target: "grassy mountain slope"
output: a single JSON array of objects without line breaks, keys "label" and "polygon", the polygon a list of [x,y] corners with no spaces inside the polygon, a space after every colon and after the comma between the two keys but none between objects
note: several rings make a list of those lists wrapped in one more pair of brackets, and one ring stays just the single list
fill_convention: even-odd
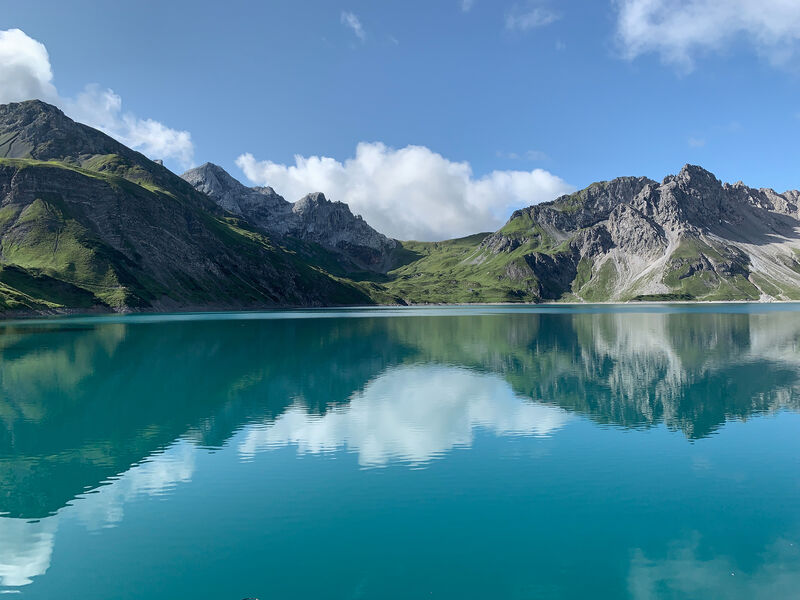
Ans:
[{"label": "grassy mountain slope", "polygon": [[407,303],[586,301],[743,300],[800,299],[800,193],[753,189],[740,184],[723,184],[702,168],[687,165],[678,175],[667,177],[661,184],[645,178],[628,177],[596,183],[579,192],[515,212],[505,226],[495,233],[436,243],[403,242],[403,248],[415,256],[376,284],[383,293]]},{"label": "grassy mountain slope", "polygon": [[28,310],[39,311],[64,308],[116,310],[162,310],[195,307],[237,308],[277,305],[351,304],[369,302],[369,298],[354,286],[307,264],[293,253],[272,243],[266,235],[218,208],[216,204],[168,170],[95,130],[72,122],[55,108],[37,101],[0,106],[0,180],[0,311]]}]

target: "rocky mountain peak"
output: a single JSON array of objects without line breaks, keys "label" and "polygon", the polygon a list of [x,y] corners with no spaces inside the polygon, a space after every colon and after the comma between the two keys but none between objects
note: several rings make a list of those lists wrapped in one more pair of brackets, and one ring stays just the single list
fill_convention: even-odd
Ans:
[{"label": "rocky mountain peak", "polygon": [[[276,193],[273,189],[268,187],[252,188],[247,187],[233,177],[219,165],[208,162],[187,172],[180,176],[195,188],[208,196],[224,209],[238,216],[248,218],[254,214],[266,211],[276,220],[281,221],[291,210],[291,204]],[[273,231],[280,228],[279,224],[272,223],[269,229]]]},{"label": "rocky mountain peak", "polygon": [[669,180],[676,180],[690,186],[694,185],[704,187],[712,186],[716,187],[721,186],[721,182],[709,171],[700,166],[688,164],[686,164],[676,176],[669,176],[665,179],[665,183]]},{"label": "rocky mountain peak", "polygon": [[217,165],[208,163],[185,173],[182,177],[200,191],[208,195],[219,205],[233,214],[243,217],[267,234],[283,238],[292,238],[317,244],[343,257],[352,268],[384,272],[391,264],[391,252],[396,246],[396,242],[377,232],[359,217],[352,214],[346,203],[329,201],[322,192],[310,193],[293,204],[281,197],[270,187],[246,187]]},{"label": "rocky mountain peak", "polygon": [[134,153],[112,138],[90,127],[77,123],[68,117],[57,107],[38,100],[32,100],[23,102],[0,105],[0,158],[32,158],[40,160],[73,159],[82,156],[102,154],[112,154],[129,155]]},{"label": "rocky mountain peak", "polygon": [[333,204],[332,202],[327,199],[323,193],[318,192],[308,194],[296,202],[293,209],[297,213],[303,213],[310,210],[314,210],[321,206]]},{"label": "rocky mountain peak", "polygon": [[204,164],[188,171],[181,176],[184,180],[192,184],[195,188],[212,197],[229,193],[233,191],[240,191],[248,188],[231,176],[221,167],[209,162]]}]

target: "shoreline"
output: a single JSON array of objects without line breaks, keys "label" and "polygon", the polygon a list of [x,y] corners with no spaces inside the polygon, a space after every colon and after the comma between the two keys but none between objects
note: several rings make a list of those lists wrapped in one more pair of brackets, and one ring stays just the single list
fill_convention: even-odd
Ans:
[{"label": "shoreline", "polygon": [[752,300],[678,300],[674,301],[580,302],[554,302],[532,303],[507,302],[398,304],[309,306],[295,305],[240,307],[200,306],[176,307],[164,310],[124,310],[118,311],[100,308],[96,309],[52,309],[45,311],[25,311],[0,313],[0,327],[18,322],[70,320],[74,318],[131,317],[156,317],[162,315],[217,314],[233,314],[308,311],[314,312],[321,311],[383,310],[465,308],[497,307],[512,308],[542,308],[546,309],[561,308],[628,307],[705,306],[726,306],[741,305],[766,307],[772,305],[784,306],[794,304],[800,305],[800,300],[772,300],[768,301]]}]

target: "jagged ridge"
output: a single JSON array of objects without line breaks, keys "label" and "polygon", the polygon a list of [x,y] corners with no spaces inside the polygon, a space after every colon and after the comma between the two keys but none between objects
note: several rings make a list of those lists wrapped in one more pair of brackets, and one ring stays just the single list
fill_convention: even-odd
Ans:
[{"label": "jagged ridge", "polygon": [[393,252],[397,246],[397,242],[377,232],[359,216],[353,215],[348,206],[341,202],[331,202],[321,193],[311,193],[294,203],[288,202],[270,187],[246,187],[217,165],[207,163],[183,174],[182,178],[213,199],[222,208],[244,218],[266,233],[281,238],[292,238],[319,245],[341,257],[352,270],[363,270],[383,273],[392,266]]},{"label": "jagged ridge", "polygon": [[477,241],[454,241],[425,248],[423,258],[392,273],[394,279],[386,287],[409,302],[448,301],[451,296],[461,301],[615,301],[644,300],[800,300],[800,193],[793,191],[780,194],[770,189],[752,189],[741,183],[723,184],[703,168],[687,164],[678,175],[666,177],[660,184],[647,178],[627,177],[596,183],[581,191],[552,201],[516,211],[502,229]]}]

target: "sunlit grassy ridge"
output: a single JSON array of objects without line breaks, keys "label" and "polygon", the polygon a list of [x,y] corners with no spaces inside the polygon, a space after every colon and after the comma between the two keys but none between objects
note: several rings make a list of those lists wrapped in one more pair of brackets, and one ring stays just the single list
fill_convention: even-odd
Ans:
[{"label": "sunlit grassy ridge", "polygon": [[402,242],[403,249],[408,253],[407,263],[389,272],[387,279],[382,285],[388,294],[409,303],[451,303],[536,301],[536,295],[531,291],[537,280],[532,276],[512,280],[508,275],[508,268],[515,263],[524,264],[524,254],[542,248],[541,240],[534,239],[510,253],[494,253],[482,247],[481,242],[490,234],[482,233],[463,238],[439,242]]},{"label": "sunlit grassy ridge", "polygon": [[[306,263],[302,258],[273,244],[269,239],[244,222],[218,211],[213,203],[172,176],[178,185],[169,187],[170,178],[160,178],[119,155],[93,156],[79,165],[64,162],[27,159],[0,159],[0,170],[5,169],[9,180],[36,181],[34,196],[0,206],[0,298],[0,311],[24,310],[145,308],[160,298],[172,299],[175,304],[285,304],[284,290],[277,289],[273,295],[248,273],[239,272],[236,262],[267,267],[275,272],[292,274],[291,284],[300,288],[325,290],[332,303],[363,303],[367,297],[354,285],[328,276],[325,272]],[[223,272],[209,264],[209,277],[216,277],[220,285],[181,275],[179,263],[166,254],[154,258],[170,268],[169,284],[141,266],[142,235],[150,229],[156,237],[170,234],[159,230],[165,217],[187,226],[187,234],[207,242],[210,251],[219,246],[236,261]],[[114,206],[134,220],[130,226],[138,228],[136,241],[125,228],[126,220],[116,218]],[[109,245],[102,236],[116,236],[125,253]],[[108,215],[97,217],[99,204]],[[152,240],[163,245],[164,239]]]}]

